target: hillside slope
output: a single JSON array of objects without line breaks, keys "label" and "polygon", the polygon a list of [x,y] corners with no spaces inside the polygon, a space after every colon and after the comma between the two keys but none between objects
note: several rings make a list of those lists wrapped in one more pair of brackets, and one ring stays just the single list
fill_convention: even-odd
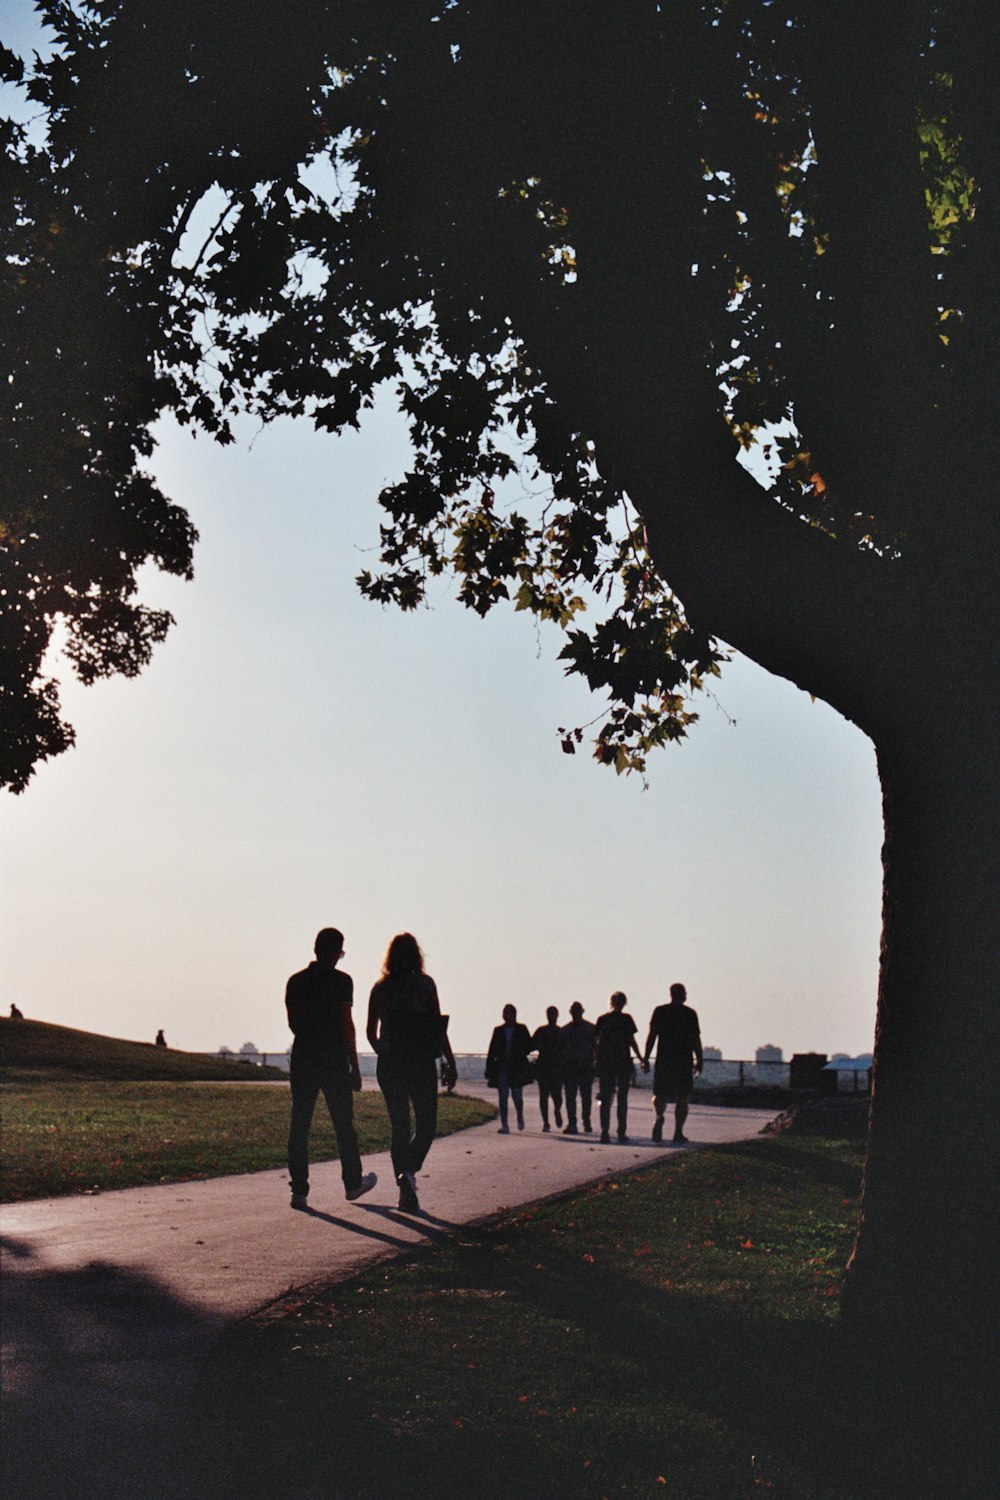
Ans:
[{"label": "hillside slope", "polygon": [[33,1020],[0,1018],[0,1082],[54,1081],[61,1078],[119,1080],[194,1081],[259,1081],[266,1078],[287,1079],[287,1074],[275,1068],[259,1068],[237,1062],[229,1063],[208,1055],[156,1047],[151,1044],[118,1039]]}]

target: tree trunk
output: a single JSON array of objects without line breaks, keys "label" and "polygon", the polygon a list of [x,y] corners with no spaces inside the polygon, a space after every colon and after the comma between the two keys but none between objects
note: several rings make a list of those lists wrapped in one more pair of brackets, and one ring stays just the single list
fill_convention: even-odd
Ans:
[{"label": "tree trunk", "polygon": [[1000,1058],[997,1047],[996,752],[980,696],[966,687],[960,707],[951,718],[927,685],[924,722],[886,735],[878,750],[885,820],[883,929],[870,1130],[859,1230],[843,1291],[843,1324],[878,1370],[924,1395],[913,1408],[917,1421],[942,1410],[961,1442],[980,1445],[995,1387],[989,1374],[998,1335],[996,1275],[1000,1243],[997,1137]]}]

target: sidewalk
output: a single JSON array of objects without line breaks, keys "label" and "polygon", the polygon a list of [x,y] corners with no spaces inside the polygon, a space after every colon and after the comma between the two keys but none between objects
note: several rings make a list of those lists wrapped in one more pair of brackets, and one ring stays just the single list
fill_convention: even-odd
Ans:
[{"label": "sidewalk", "polygon": [[[500,1137],[495,1122],[436,1141],[418,1183],[423,1213],[418,1218],[399,1214],[388,1153],[364,1159],[380,1176],[376,1189],[353,1205],[344,1200],[337,1162],[313,1168],[310,1213],[290,1212],[285,1170],[11,1205],[1,1211],[5,1496],[16,1500],[90,1500],[101,1494],[139,1500],[184,1496],[183,1478],[170,1467],[174,1438],[192,1389],[197,1365],[224,1327],[299,1286],[349,1276],[368,1264],[448,1236],[458,1226],[690,1148],[651,1145],[652,1104],[646,1092],[633,1092],[629,1120],[632,1144],[601,1146],[595,1137],[542,1133],[535,1089],[526,1091],[526,1131]],[[685,1129],[694,1147],[743,1139],[757,1134],[772,1112],[694,1106]],[[494,1098],[480,1086],[462,1083],[462,1092]]]}]

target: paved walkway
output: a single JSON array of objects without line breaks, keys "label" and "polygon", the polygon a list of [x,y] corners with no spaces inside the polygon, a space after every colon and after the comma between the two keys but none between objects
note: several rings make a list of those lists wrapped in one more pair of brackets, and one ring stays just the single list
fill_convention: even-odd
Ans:
[{"label": "paved walkway", "polygon": [[[170,1465],[175,1431],[185,1412],[198,1364],[226,1325],[311,1282],[345,1277],[374,1262],[446,1236],[461,1225],[690,1148],[651,1145],[652,1104],[647,1091],[633,1091],[629,1113],[633,1144],[601,1146],[594,1137],[542,1134],[535,1090],[528,1090],[525,1132],[499,1136],[495,1122],[436,1141],[418,1183],[423,1211],[419,1218],[399,1214],[388,1153],[364,1160],[380,1177],[375,1190],[356,1204],[345,1203],[336,1162],[313,1168],[309,1214],[290,1212],[285,1170],[11,1205],[1,1212],[5,1493],[9,1500],[89,1500],[101,1494],[135,1500],[185,1496],[184,1481]],[[686,1129],[693,1145],[717,1144],[757,1135],[770,1112],[694,1106]],[[486,1092],[463,1082],[463,1093]]]}]

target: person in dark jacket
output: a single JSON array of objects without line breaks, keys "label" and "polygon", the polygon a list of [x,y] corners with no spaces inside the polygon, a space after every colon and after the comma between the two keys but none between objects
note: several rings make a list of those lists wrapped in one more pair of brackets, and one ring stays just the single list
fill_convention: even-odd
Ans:
[{"label": "person in dark jacket", "polygon": [[653,1142],[661,1142],[666,1106],[671,1101],[675,1101],[675,1127],[672,1139],[674,1144],[683,1144],[688,1141],[682,1130],[688,1115],[688,1104],[695,1074],[700,1076],[703,1066],[703,1053],[697,1013],[686,1004],[686,989],[682,983],[670,985],[670,1004],[656,1007],[653,1012],[643,1055],[643,1065],[647,1067],[651,1050],[655,1042],[657,1048],[653,1083],[655,1117],[652,1133]]},{"label": "person in dark jacket", "polygon": [[637,1027],[633,1018],[625,1013],[627,998],[622,991],[611,994],[609,1011],[599,1017],[596,1026],[596,1067],[599,1087],[601,1143],[610,1143],[610,1121],[612,1104],[617,1094],[617,1136],[619,1143],[627,1142],[628,1095],[633,1076],[632,1055],[639,1059],[640,1055],[636,1037]]},{"label": "person in dark jacket", "polygon": [[503,1023],[494,1029],[487,1054],[485,1074],[488,1086],[499,1090],[500,1134],[508,1134],[508,1096],[513,1097],[519,1131],[524,1129],[523,1086],[531,1080],[531,1069],[528,1056],[531,1049],[532,1039],[527,1027],[517,1021],[516,1007],[509,1003],[503,1010]]},{"label": "person in dark jacket", "polygon": [[549,1006],[546,1011],[547,1023],[536,1030],[531,1039],[532,1050],[537,1053],[535,1072],[539,1090],[539,1101],[543,1124],[543,1132],[550,1132],[549,1104],[552,1104],[556,1127],[562,1127],[562,1055],[563,1045],[562,1030],[558,1024],[559,1010],[554,1006]]},{"label": "person in dark jacket", "polygon": [[436,1133],[438,1085],[437,1059],[443,1058],[442,1078],[454,1085],[456,1069],[434,980],[424,972],[424,958],[416,939],[406,932],[392,938],[384,960],[382,974],[370,993],[366,1035],[377,1057],[377,1076],[390,1120],[390,1153],[399,1192],[398,1209],[411,1214],[420,1211],[415,1178],[423,1164]]},{"label": "person in dark jacket", "polygon": [[592,1133],[591,1116],[595,1050],[595,1028],[593,1023],[583,1020],[584,1006],[579,1002],[574,1002],[570,1008],[571,1021],[562,1028],[563,1044],[563,1074],[567,1123],[563,1134],[577,1134],[577,1096],[579,1100],[584,1134]]},{"label": "person in dark jacket", "polygon": [[344,951],[343,934],[335,928],[324,928],[316,935],[314,961],[304,970],[293,974],[287,982],[285,1001],[289,1025],[294,1037],[290,1061],[292,1110],[288,1149],[292,1209],[308,1209],[309,1177],[308,1140],[316,1099],[322,1091],[335,1131],[346,1197],[352,1202],[376,1185],[376,1173],[363,1174],[353,1117],[353,1092],[362,1089],[352,1014],[353,980],[336,967]]}]

